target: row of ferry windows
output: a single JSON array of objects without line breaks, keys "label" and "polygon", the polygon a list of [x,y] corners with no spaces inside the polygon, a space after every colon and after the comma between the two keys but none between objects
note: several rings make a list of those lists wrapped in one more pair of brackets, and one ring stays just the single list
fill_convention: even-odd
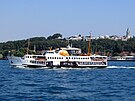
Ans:
[{"label": "row of ferry windows", "polygon": [[40,56],[26,56],[26,58],[44,58],[46,57]]},{"label": "row of ferry windows", "polygon": [[[91,59],[93,58],[85,57],[81,58],[79,57],[66,57],[66,59]],[[63,57],[48,57],[48,59],[63,59]]]},{"label": "row of ferry windows", "polygon": [[30,63],[41,64],[45,64],[47,62],[39,61],[30,61]]},{"label": "row of ferry windows", "polygon": [[[82,58],[70,57],[66,57],[66,59],[90,59],[88,58]],[[48,59],[63,59],[63,57],[48,57]]]},{"label": "row of ferry windows", "polygon": [[48,59],[63,59],[63,57],[48,57]]},{"label": "row of ferry windows", "polygon": [[66,59],[91,59],[87,57],[79,58],[81,57],[79,57],[66,57]]},{"label": "row of ferry windows", "polygon": [[83,65],[106,65],[106,62],[78,62],[78,64]]},{"label": "row of ferry windows", "polygon": [[31,56],[26,56],[26,58],[34,58]]}]

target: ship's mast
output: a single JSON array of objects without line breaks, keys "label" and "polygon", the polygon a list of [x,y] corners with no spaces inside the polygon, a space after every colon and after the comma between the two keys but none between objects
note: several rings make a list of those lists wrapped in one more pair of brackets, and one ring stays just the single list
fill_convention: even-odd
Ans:
[{"label": "ship's mast", "polygon": [[88,51],[87,55],[90,56],[91,54],[91,32],[90,34],[90,38],[88,40]]}]

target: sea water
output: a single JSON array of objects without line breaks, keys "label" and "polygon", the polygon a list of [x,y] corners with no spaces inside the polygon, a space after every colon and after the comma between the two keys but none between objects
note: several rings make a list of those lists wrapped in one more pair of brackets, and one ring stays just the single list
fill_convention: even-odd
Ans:
[{"label": "sea water", "polygon": [[109,66],[107,68],[101,69],[88,69],[90,68],[84,69],[33,69],[17,67],[11,67],[8,62],[7,60],[1,60],[0,63],[0,101],[53,101],[135,101],[135,62],[108,62]]}]

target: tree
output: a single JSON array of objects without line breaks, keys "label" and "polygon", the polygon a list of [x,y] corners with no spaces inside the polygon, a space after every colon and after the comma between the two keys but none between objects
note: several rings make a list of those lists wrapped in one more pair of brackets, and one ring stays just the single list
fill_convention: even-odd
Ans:
[{"label": "tree", "polygon": [[62,35],[59,33],[57,33],[53,35],[48,37],[47,39],[51,40],[52,39],[56,39],[60,37],[62,38]]},{"label": "tree", "polygon": [[[134,52],[135,52],[135,37],[132,38],[126,41],[118,40],[117,41],[108,39],[100,39],[94,40],[94,38],[91,42],[91,47],[92,53],[99,52],[104,53],[102,52],[111,53],[113,55],[118,55],[122,52],[124,51],[128,51],[129,53]],[[48,50],[51,46],[53,49],[62,47],[66,47],[69,43],[66,39],[58,40],[56,39],[63,36],[59,33],[57,33],[53,35],[48,37],[47,39],[44,37],[38,37],[30,38],[30,44],[29,48],[30,50],[34,50],[34,46],[36,46],[36,50],[39,52],[43,50]],[[13,52],[13,54],[20,56],[24,56],[22,55],[26,54],[26,49],[28,46],[28,39],[24,40],[11,41],[0,43],[0,53],[3,54],[4,58],[8,53],[9,51]],[[71,43],[73,47],[81,48],[83,53],[87,53],[88,43],[85,41],[81,41],[81,40],[79,41],[70,41],[70,45]]]}]

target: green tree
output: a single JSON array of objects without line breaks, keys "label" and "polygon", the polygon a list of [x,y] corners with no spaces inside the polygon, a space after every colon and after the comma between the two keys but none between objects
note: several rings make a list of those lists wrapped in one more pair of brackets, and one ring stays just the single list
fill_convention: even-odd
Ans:
[{"label": "green tree", "polygon": [[62,35],[59,33],[57,33],[53,35],[48,37],[47,39],[51,40],[52,39],[56,39],[60,37],[62,38]]}]

